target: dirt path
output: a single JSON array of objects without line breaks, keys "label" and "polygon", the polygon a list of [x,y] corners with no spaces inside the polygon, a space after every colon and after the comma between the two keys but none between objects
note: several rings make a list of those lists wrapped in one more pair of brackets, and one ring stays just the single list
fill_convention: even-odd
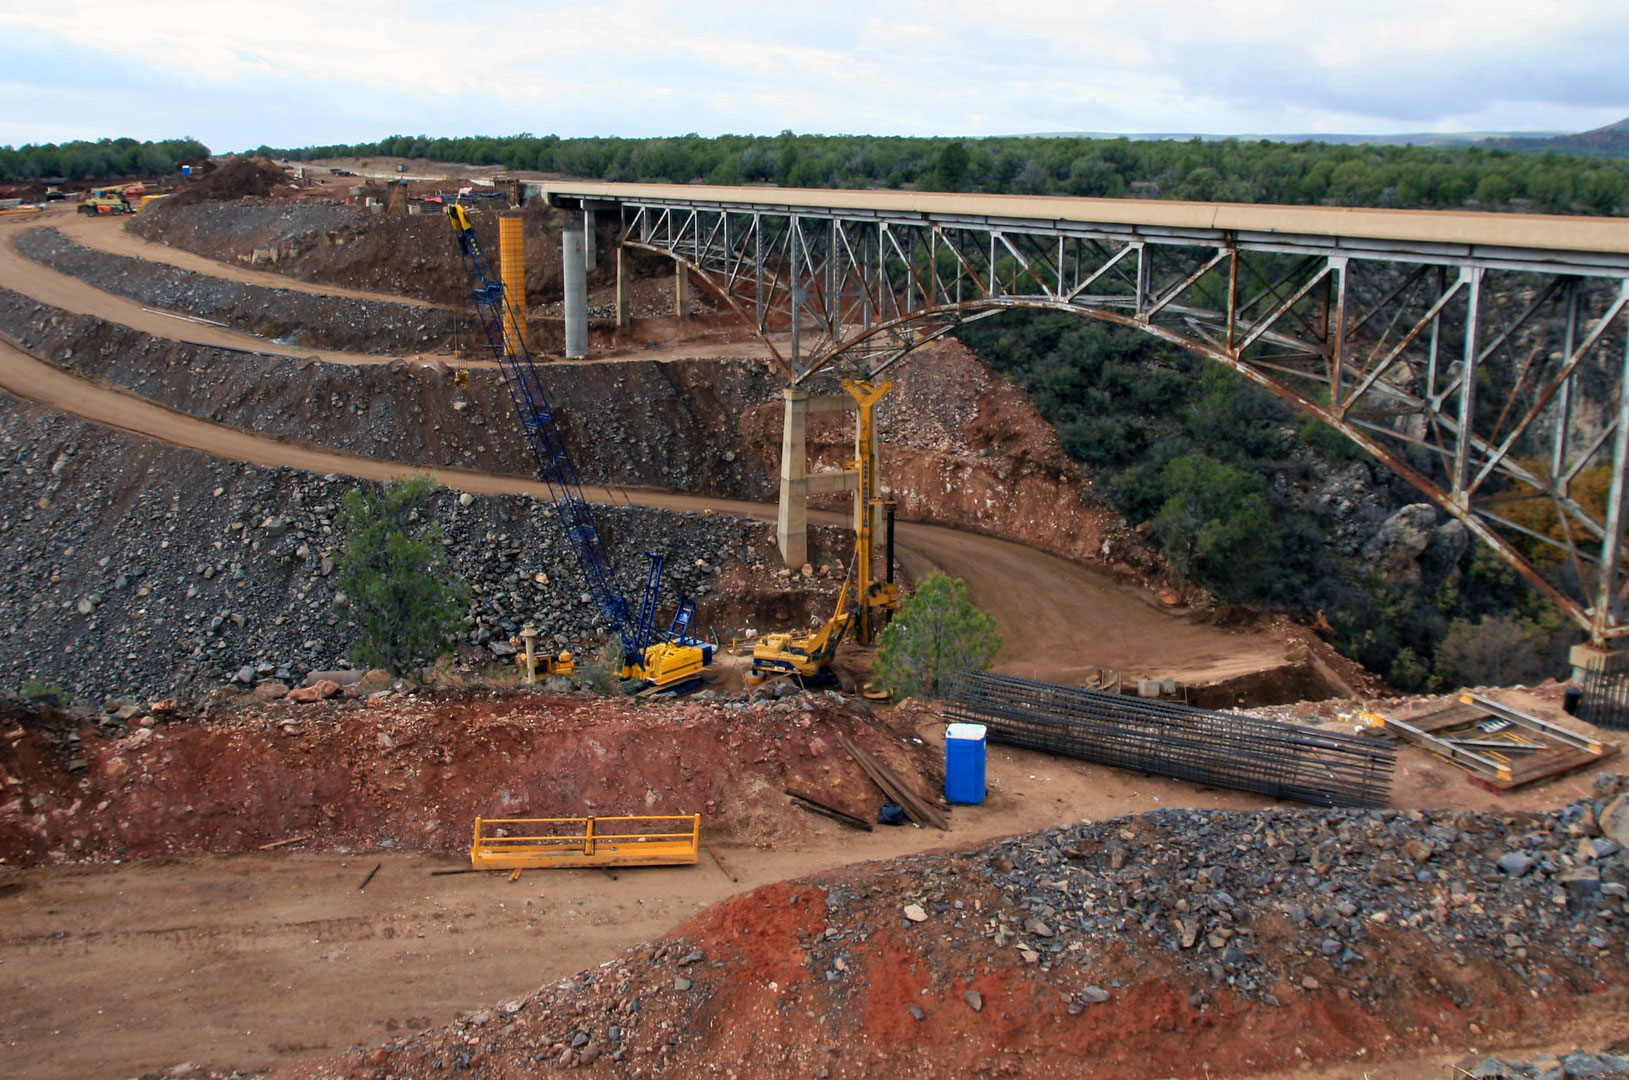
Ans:
[{"label": "dirt path", "polygon": [[[740,882],[732,882],[707,856],[695,867],[619,871],[615,881],[597,871],[530,872],[512,884],[502,874],[431,877],[429,870],[460,865],[447,860],[396,854],[325,857],[275,854],[152,860],[129,865],[46,868],[0,876],[0,1009],[9,1075],[32,1080],[106,1080],[165,1069],[185,1061],[225,1068],[264,1068],[305,1056],[373,1043],[493,1005],[594,965],[658,934],[711,903],[765,884],[862,861],[973,842],[1052,825],[1166,808],[1260,808],[1271,800],[992,746],[988,764],[989,797],[983,806],[955,808],[950,834],[908,828],[858,832],[812,818],[816,841],[798,850],[719,849]],[[1423,757],[1402,770],[1392,802],[1399,807],[1465,806],[1506,812],[1561,805],[1578,795],[1571,781],[1501,799],[1468,784],[1457,769]],[[376,863],[383,867],[363,892],[356,887]],[[930,724],[919,731],[931,744],[940,741]]]},{"label": "dirt path", "polygon": [[[60,207],[23,218],[0,220],[0,285],[38,301],[77,314],[90,315],[164,339],[202,345],[359,365],[391,364],[399,358],[391,355],[359,353],[276,344],[264,338],[219,327],[178,314],[168,313],[102,290],[27,258],[13,247],[18,236],[42,228],[74,226],[79,216]],[[496,365],[490,361],[470,361],[426,355],[425,359],[441,359],[467,367]],[[110,223],[82,218],[86,226]],[[395,302],[397,297],[375,296],[369,298]],[[230,269],[206,260],[214,270]],[[275,287],[287,287],[287,283],[279,279]],[[218,277],[234,276],[215,272]],[[320,294],[327,290],[309,289]]]},{"label": "dirt path", "polygon": [[[970,597],[993,612],[1006,641],[997,668],[1030,677],[1068,681],[1100,666],[1199,681],[1275,667],[1286,659],[1283,644],[1267,633],[1228,631],[1190,622],[1156,608],[1146,596],[1105,574],[1011,542],[929,525],[902,523],[898,528],[899,558],[909,572],[922,573],[936,565],[967,581]],[[78,379],[0,340],[0,388],[82,418],[205,453],[266,466],[287,466],[317,473],[336,473],[384,481],[415,471],[427,471],[446,487],[478,494],[529,493],[547,498],[547,489],[537,481],[460,470],[413,470],[395,463],[268,437],[198,419],[119,389]],[[588,498],[606,503],[626,498],[643,505],[683,511],[710,511],[774,521],[771,505],[657,492],[588,488]],[[824,524],[843,524],[845,514],[815,511],[810,517]]]},{"label": "dirt path", "polygon": [[449,306],[398,294],[375,293],[333,285],[315,284],[287,275],[253,269],[209,258],[192,252],[147,240],[123,227],[123,220],[55,213],[49,224],[74,242],[95,250],[161,263],[205,275],[255,285],[311,294],[387,302],[438,310],[453,310]]}]

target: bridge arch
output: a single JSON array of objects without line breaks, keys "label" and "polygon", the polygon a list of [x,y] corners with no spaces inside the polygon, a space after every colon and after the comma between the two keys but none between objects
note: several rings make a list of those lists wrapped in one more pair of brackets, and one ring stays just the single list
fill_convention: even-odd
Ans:
[{"label": "bridge arch", "polygon": [[[1614,219],[907,193],[602,184],[545,186],[556,204],[618,211],[624,245],[681,261],[756,329],[792,386],[834,370],[875,377],[913,349],[973,320],[1015,308],[1060,311],[1131,327],[1225,366],[1346,435],[1465,526],[1573,619],[1599,651],[1629,632],[1623,549],[1625,478],[1629,456],[1629,221]],[[1611,471],[1606,505],[1590,505],[1573,490],[1581,474],[1604,467]],[[1546,504],[1552,525],[1539,530],[1507,508],[1534,499]],[[1552,551],[1567,573],[1545,575],[1528,550]]]}]

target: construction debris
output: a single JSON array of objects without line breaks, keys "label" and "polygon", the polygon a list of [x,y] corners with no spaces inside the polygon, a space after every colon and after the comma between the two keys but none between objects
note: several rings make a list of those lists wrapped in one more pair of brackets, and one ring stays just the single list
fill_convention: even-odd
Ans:
[{"label": "construction debris", "polygon": [[894,802],[900,805],[912,822],[918,825],[948,831],[949,823],[945,815],[925,798],[907,786],[902,779],[868,751],[854,743],[847,735],[838,730],[835,736],[844,749]]},{"label": "construction debris", "polygon": [[1498,793],[1583,768],[1616,755],[1620,748],[1480,695],[1464,691],[1456,704],[1409,721],[1367,712],[1359,714],[1373,732],[1389,732],[1433,752],[1467,770],[1469,782]]}]

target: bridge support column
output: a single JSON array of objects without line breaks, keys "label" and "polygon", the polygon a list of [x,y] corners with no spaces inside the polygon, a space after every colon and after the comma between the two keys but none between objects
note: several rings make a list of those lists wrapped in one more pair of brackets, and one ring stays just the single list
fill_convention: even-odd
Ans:
[{"label": "bridge support column", "polygon": [[693,300],[692,285],[689,274],[688,267],[682,263],[675,263],[674,290],[674,313],[681,318],[687,318],[692,314]]},{"label": "bridge support column", "polygon": [[854,470],[830,470],[810,475],[807,471],[806,423],[808,414],[855,409],[854,400],[846,395],[813,396],[797,387],[783,390],[784,404],[777,539],[783,561],[788,568],[796,569],[808,562],[808,526],[807,503],[808,495],[857,490],[858,476]]},{"label": "bridge support column", "polygon": [[588,270],[592,270],[598,267],[595,211],[591,209],[584,209],[583,215],[585,254],[585,265]]},{"label": "bridge support column", "polygon": [[615,312],[616,324],[619,329],[628,329],[631,325],[631,289],[632,285],[630,261],[626,249],[619,246],[616,251],[616,289]]},{"label": "bridge support column", "polygon": [[1602,648],[1585,643],[1572,646],[1569,655],[1573,680],[1581,686],[1593,674],[1602,673],[1610,675],[1620,675],[1629,674],[1629,650]]},{"label": "bridge support column", "polygon": [[587,284],[585,258],[585,236],[581,218],[568,214],[562,237],[564,307],[564,354],[568,359],[585,357],[588,352],[587,307]]}]

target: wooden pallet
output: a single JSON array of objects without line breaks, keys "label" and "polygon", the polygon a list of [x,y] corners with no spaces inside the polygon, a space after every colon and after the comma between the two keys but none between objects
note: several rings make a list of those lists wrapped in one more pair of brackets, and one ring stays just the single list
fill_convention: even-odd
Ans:
[{"label": "wooden pallet", "polygon": [[[1495,700],[1464,692],[1458,702],[1435,712],[1405,721],[1384,717],[1370,717],[1370,722],[1465,768],[1469,782],[1499,794],[1601,762],[1618,754],[1621,747],[1583,735],[1556,723],[1515,709]],[[1506,720],[1521,739],[1509,753],[1501,750],[1501,740],[1483,731],[1480,724]]]}]

